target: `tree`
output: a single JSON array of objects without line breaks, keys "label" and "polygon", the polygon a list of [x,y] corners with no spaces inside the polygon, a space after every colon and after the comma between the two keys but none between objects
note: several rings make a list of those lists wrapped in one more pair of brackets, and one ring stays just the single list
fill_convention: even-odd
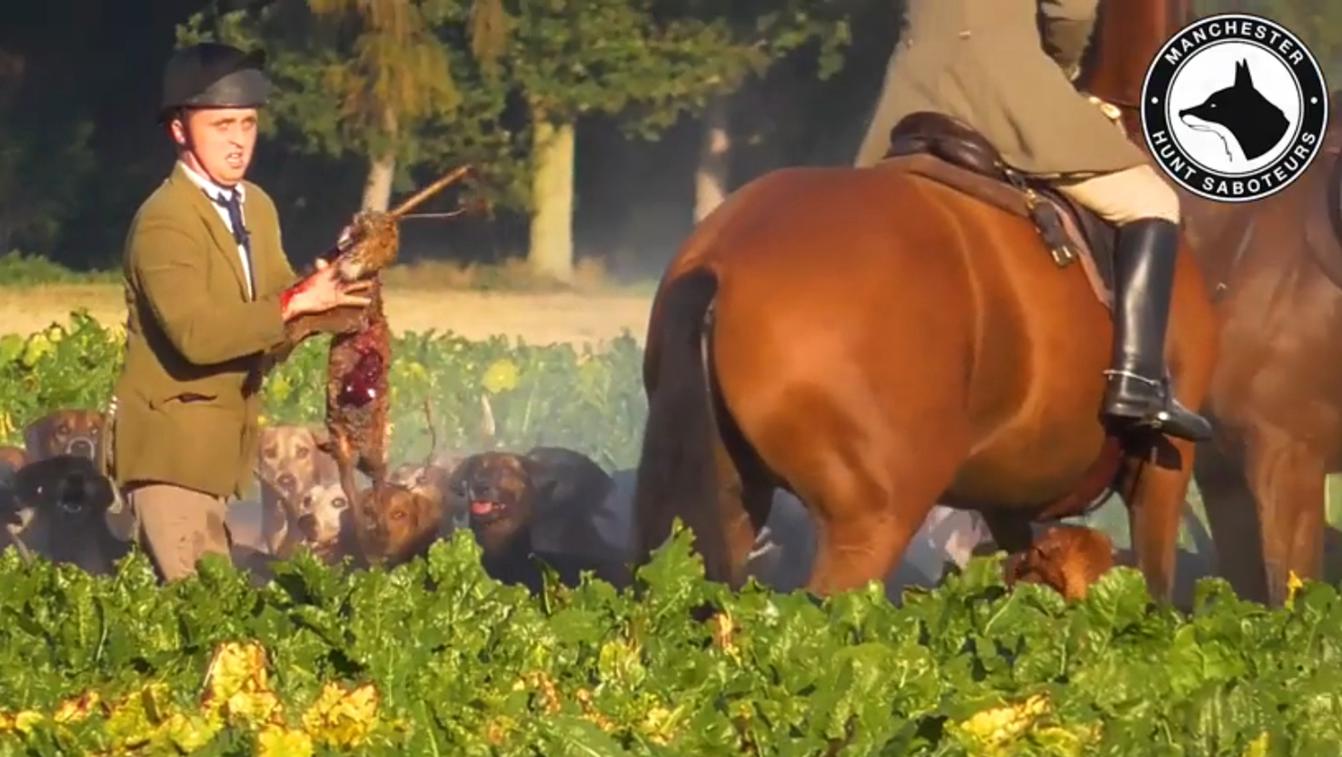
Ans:
[{"label": "tree", "polygon": [[1336,82],[1342,75],[1342,4],[1334,0],[1196,0],[1194,7],[1199,15],[1232,12],[1247,12],[1259,14],[1282,24],[1299,36],[1319,61],[1327,80]]},{"label": "tree", "polygon": [[532,185],[532,217],[529,260],[535,270],[564,280],[572,276],[572,221],[576,123],[583,115],[598,113],[620,116],[628,132],[653,139],[685,114],[701,112],[714,98],[736,89],[748,74],[763,70],[780,47],[741,35],[726,16],[698,16],[693,3],[670,8],[651,0],[509,0],[505,5],[509,12],[510,31],[505,64],[528,109],[532,140],[532,155],[536,168]]},{"label": "tree", "polygon": [[369,167],[361,207],[386,210],[394,184],[406,185],[410,168],[427,163],[468,162],[483,156],[493,162],[510,162],[517,154],[506,132],[496,129],[496,121],[505,106],[506,88],[485,73],[496,64],[491,58],[503,52],[480,7],[497,0],[275,0],[256,10],[198,13],[178,31],[181,44],[214,37],[246,49],[264,49],[276,89],[269,111],[279,124],[300,133],[304,148],[337,156],[352,151],[367,157]]},{"label": "tree", "polygon": [[[801,49],[816,45],[817,75],[824,81],[843,67],[843,52],[852,40],[849,18],[861,5],[854,0],[741,0],[727,4],[709,0],[660,0],[664,12],[715,21],[725,26],[736,43],[754,48],[762,52],[762,63],[751,72],[756,76],[763,76],[770,65]],[[703,113],[704,131],[695,178],[695,220],[699,221],[719,205],[729,192],[730,153],[732,144],[731,92],[712,97]]]},{"label": "tree", "polygon": [[309,6],[318,18],[327,17],[357,29],[353,42],[354,57],[345,61],[328,62],[324,78],[339,103],[342,122],[366,136],[371,164],[361,207],[383,211],[388,209],[403,122],[409,129],[416,122],[435,116],[449,118],[460,101],[446,51],[428,26],[429,21],[418,5],[400,0],[309,0]]},{"label": "tree", "polygon": [[[494,198],[530,211],[530,261],[535,270],[563,280],[571,277],[573,258],[572,225],[577,122],[587,114],[617,115],[628,132],[652,140],[684,114],[701,112],[713,99],[735,90],[750,75],[764,71],[778,56],[820,37],[830,52],[846,42],[847,30],[840,20],[822,21],[802,8],[804,0],[788,0],[781,10],[767,11],[765,0],[753,0],[742,10],[722,14],[708,0],[273,0],[258,10],[197,15],[178,35],[185,41],[212,35],[243,47],[266,49],[278,88],[271,110],[279,122],[297,129],[308,147],[335,155],[352,150],[368,157],[369,167],[365,207],[385,207],[393,172],[403,177],[408,166],[471,161],[486,170]],[[514,123],[513,104],[523,111],[520,125]],[[833,8],[842,0],[825,0],[816,7]]]},{"label": "tree", "polygon": [[55,246],[66,223],[76,218],[83,187],[96,165],[90,143],[93,128],[91,104],[54,93],[40,75],[30,69],[30,58],[21,51],[0,50],[0,256],[20,245],[29,252],[48,252]]}]

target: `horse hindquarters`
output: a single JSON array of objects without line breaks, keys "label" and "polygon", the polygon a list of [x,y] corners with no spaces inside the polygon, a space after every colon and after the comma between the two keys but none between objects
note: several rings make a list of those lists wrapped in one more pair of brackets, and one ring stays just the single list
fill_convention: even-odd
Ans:
[{"label": "horse hindquarters", "polygon": [[[695,271],[671,284],[665,292],[649,337],[648,356],[656,361],[647,375],[649,405],[634,495],[634,512],[638,562],[646,563],[652,551],[666,539],[677,516],[693,532],[696,547],[703,559],[707,578],[739,587],[743,581],[746,558],[755,543],[758,525],[762,525],[773,490],[754,482],[745,485],[721,436],[710,384],[711,368],[706,362],[705,317],[717,291],[717,279],[709,271]],[[747,517],[743,497],[766,504],[758,518]]]}]

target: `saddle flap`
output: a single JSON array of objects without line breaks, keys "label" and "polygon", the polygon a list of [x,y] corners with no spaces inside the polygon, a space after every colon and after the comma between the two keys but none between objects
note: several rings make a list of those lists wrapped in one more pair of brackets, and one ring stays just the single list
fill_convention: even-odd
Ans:
[{"label": "saddle flap", "polygon": [[[1062,267],[1078,260],[1098,300],[1107,307],[1112,306],[1113,276],[1113,254],[1116,234],[1114,228],[1061,192],[1044,184],[1027,183],[1024,189],[1008,180],[995,179],[955,164],[926,151],[915,151],[908,154],[888,157],[879,164],[883,169],[913,174],[963,193],[1013,215],[1029,220],[1038,233],[1045,249],[1052,255],[1055,263]],[[1029,189],[1034,198],[1029,197],[1025,189]]]},{"label": "saddle flap", "polygon": [[919,153],[929,153],[950,163],[993,178],[1005,179],[1002,157],[999,152],[982,134],[958,119],[941,113],[921,110],[904,117],[891,130],[887,158]]}]

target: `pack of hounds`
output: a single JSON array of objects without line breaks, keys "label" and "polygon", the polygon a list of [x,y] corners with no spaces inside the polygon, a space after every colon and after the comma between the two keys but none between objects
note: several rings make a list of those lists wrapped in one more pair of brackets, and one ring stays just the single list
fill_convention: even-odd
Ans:
[{"label": "pack of hounds", "polygon": [[[388,493],[356,503],[372,526],[357,534],[334,461],[320,449],[324,428],[283,424],[263,429],[255,470],[259,498],[231,503],[229,520],[234,562],[265,582],[270,562],[307,550],[329,564],[350,558],[357,567],[393,566],[425,554],[434,542],[467,528],[480,545],[486,572],[497,580],[541,590],[541,562],[550,565],[565,584],[576,585],[583,571],[621,587],[631,583],[634,470],[607,471],[581,452],[559,447],[536,447],[523,453],[497,450],[431,453],[430,459],[393,466]],[[100,412],[88,410],[57,410],[27,426],[22,447],[0,447],[0,546],[14,545],[27,560],[39,556],[104,575],[133,547],[135,528],[113,486],[96,465],[104,425]],[[1087,587],[1112,566],[1133,562],[1127,550],[1116,551],[1104,533],[1078,525],[1042,527],[1032,549],[1007,557],[1006,581],[1032,581],[1050,586],[1069,599],[1083,598]],[[984,522],[975,513],[934,507],[900,563],[885,581],[892,600],[907,586],[933,586],[950,564],[962,566],[974,555],[996,550]],[[776,590],[789,591],[804,587],[816,546],[811,522],[800,501],[781,491],[750,561],[749,573]],[[1181,583],[1188,578],[1199,566],[1180,565]],[[1181,564],[1194,558],[1181,553]]]}]

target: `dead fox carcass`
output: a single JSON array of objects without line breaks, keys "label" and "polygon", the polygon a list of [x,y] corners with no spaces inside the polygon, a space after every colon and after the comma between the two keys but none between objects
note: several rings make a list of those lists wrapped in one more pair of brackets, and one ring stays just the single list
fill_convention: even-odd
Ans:
[{"label": "dead fox carcass", "polygon": [[360,501],[354,475],[356,469],[371,479],[376,490],[386,482],[389,398],[388,374],[391,361],[391,335],[383,309],[380,273],[395,260],[399,250],[399,220],[430,196],[464,176],[470,169],[463,166],[444,176],[389,212],[363,211],[357,214],[327,261],[344,281],[372,280],[368,305],[362,308],[347,307],[299,317],[286,325],[286,352],[317,332],[332,333],[327,364],[326,391],[326,423],[329,437],[322,447],[334,458],[339,469],[341,486],[351,504]]}]

